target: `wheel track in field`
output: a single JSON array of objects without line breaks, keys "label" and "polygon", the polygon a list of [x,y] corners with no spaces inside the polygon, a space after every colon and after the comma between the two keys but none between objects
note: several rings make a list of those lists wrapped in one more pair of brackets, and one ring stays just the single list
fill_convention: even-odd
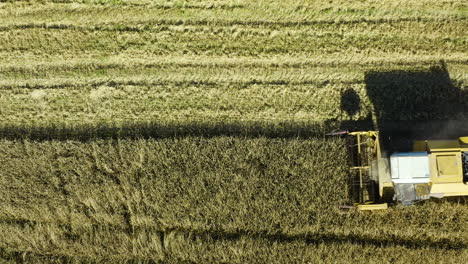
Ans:
[{"label": "wheel track in field", "polygon": [[54,89],[77,88],[106,86],[115,87],[126,85],[135,86],[145,86],[168,85],[168,84],[180,86],[188,86],[192,85],[203,86],[213,86],[211,87],[222,85],[235,85],[239,88],[246,88],[251,85],[314,85],[321,87],[332,84],[360,84],[364,82],[360,80],[346,81],[321,81],[313,80],[293,81],[281,79],[275,80],[269,80],[251,79],[253,80],[237,81],[239,80],[225,81],[217,80],[213,81],[205,80],[188,80],[184,81],[160,80],[131,80],[127,81],[123,80],[113,80],[93,81],[78,83],[77,82],[71,83],[64,82],[62,83],[44,84],[36,83],[10,84],[0,84],[0,90],[21,89]]},{"label": "wheel track in field", "polygon": [[[98,3],[88,2],[84,2],[80,3],[87,6],[107,8],[112,7],[142,7],[146,8],[167,10],[170,9],[199,9],[203,10],[216,9],[224,9],[228,10],[246,8],[247,6],[243,4],[223,3],[212,3],[200,4],[185,2],[182,4],[165,4],[150,2],[146,2],[141,3],[137,2],[123,2],[102,4]],[[42,1],[46,3],[61,4],[77,4],[73,1],[61,0],[53,0],[51,1]],[[15,0],[15,2],[30,2],[30,0]],[[0,3],[4,3],[10,2],[7,0],[0,0]],[[299,6],[296,8],[305,8],[308,6]]]},{"label": "wheel track in field", "polygon": [[341,20],[337,19],[333,19],[293,21],[255,20],[211,20],[207,19],[193,20],[171,19],[155,19],[130,22],[137,25],[128,25],[116,22],[112,23],[100,23],[93,25],[84,25],[65,23],[52,23],[40,22],[11,24],[0,26],[0,31],[18,30],[25,29],[50,29],[67,30],[90,31],[131,31],[135,32],[154,31],[162,31],[154,26],[176,26],[180,25],[199,26],[239,26],[262,27],[294,27],[318,25],[330,25],[353,24],[380,24],[406,22],[443,22],[448,20],[453,21],[468,21],[468,17],[435,18],[431,17],[389,17],[387,18],[365,18]]},{"label": "wheel track in field", "polygon": [[[441,237],[436,237],[435,239],[425,238],[424,240],[406,237],[394,234],[383,234],[379,236],[353,233],[348,234],[324,233],[302,233],[288,234],[280,232],[276,232],[270,233],[266,231],[243,230],[229,231],[219,229],[207,230],[187,228],[174,226],[161,228],[157,226],[131,226],[130,230],[127,223],[122,223],[122,225],[114,225],[95,223],[82,225],[90,232],[108,228],[133,235],[140,233],[154,233],[160,237],[162,232],[163,241],[165,237],[171,234],[184,237],[184,239],[193,240],[201,239],[203,241],[236,241],[245,238],[256,240],[262,240],[273,243],[290,243],[299,241],[311,245],[317,245],[322,243],[329,244],[334,244],[347,243],[359,245],[371,245],[379,247],[386,247],[401,246],[410,249],[419,249],[426,248],[463,251],[468,249],[468,244],[458,240]],[[1,222],[22,227],[26,225],[33,227],[39,225],[47,225],[56,226],[64,230],[65,233],[80,227],[72,224],[30,220],[31,219],[0,219]],[[165,249],[170,251],[170,247]]]},{"label": "wheel track in field", "polygon": [[302,138],[306,139],[317,138],[322,138],[326,131],[330,131],[329,127],[321,124],[321,122],[251,122],[247,121],[221,122],[219,121],[211,123],[198,121],[178,123],[177,122],[159,123],[157,121],[143,122],[135,122],[135,119],[128,118],[128,122],[118,125],[97,123],[93,125],[75,124],[71,126],[58,125],[50,124],[46,126],[32,126],[25,123],[16,123],[13,125],[4,125],[0,127],[0,138],[13,139],[49,140],[71,140],[86,141],[99,138],[129,138],[133,139],[142,138],[179,138],[195,136],[210,137],[215,137],[222,136],[256,138],[260,137],[277,138]]},{"label": "wheel track in field", "polygon": [[[52,71],[83,71],[85,72],[90,71],[114,69],[122,70],[139,68],[148,69],[177,69],[184,68],[219,69],[256,68],[263,69],[267,68],[278,69],[297,69],[325,67],[329,68],[348,67],[356,66],[369,68],[379,66],[379,67],[387,65],[392,67],[401,66],[429,65],[437,63],[442,59],[438,57],[430,58],[414,58],[406,60],[380,60],[362,61],[354,60],[350,61],[342,60],[324,60],[318,59],[315,61],[308,59],[282,62],[264,60],[266,61],[249,61],[247,57],[245,60],[229,60],[223,61],[215,57],[211,59],[202,58],[198,60],[195,59],[186,61],[166,61],[170,58],[156,58],[152,61],[138,62],[139,61],[113,62],[85,61],[76,63],[71,63],[61,64],[63,63],[50,64],[40,63],[18,66],[14,64],[0,65],[0,73],[18,72],[23,73],[28,73]],[[468,59],[451,57],[453,58],[444,59],[445,63],[464,65],[468,65]]]}]

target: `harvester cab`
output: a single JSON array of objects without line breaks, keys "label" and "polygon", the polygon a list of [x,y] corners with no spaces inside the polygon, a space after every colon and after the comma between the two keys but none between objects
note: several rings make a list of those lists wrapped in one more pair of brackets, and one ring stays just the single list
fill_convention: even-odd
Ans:
[{"label": "harvester cab", "polygon": [[388,208],[388,203],[398,202],[404,205],[410,205],[422,200],[452,196],[468,196],[468,137],[462,137],[456,140],[435,140],[413,141],[413,152],[395,152],[390,155],[382,150],[382,145],[378,131],[366,131],[352,132],[343,131],[327,134],[330,135],[346,135],[350,164],[350,182],[349,186],[354,206],[361,210],[375,210]]}]

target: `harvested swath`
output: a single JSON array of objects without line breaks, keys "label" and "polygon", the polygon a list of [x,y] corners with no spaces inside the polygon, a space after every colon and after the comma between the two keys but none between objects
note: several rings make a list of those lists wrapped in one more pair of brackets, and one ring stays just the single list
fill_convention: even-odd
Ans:
[{"label": "harvested swath", "polygon": [[[173,56],[159,56],[140,58],[134,58],[117,55],[98,60],[94,59],[87,59],[59,56],[50,57],[47,62],[41,62],[38,57],[16,59],[16,61],[6,58],[0,66],[0,72],[6,77],[14,76],[14,74],[23,74],[22,78],[35,77],[49,76],[53,74],[58,76],[72,72],[78,72],[82,74],[99,70],[119,70],[123,73],[130,71],[135,68],[139,70],[149,69],[196,68],[204,69],[209,68],[213,69],[246,68],[253,69],[257,68],[266,69],[310,68],[310,71],[320,67],[324,71],[331,71],[351,66],[360,69],[390,67],[411,68],[438,63],[443,60],[455,69],[463,67],[466,61],[462,53],[444,54],[438,54],[422,56],[381,53],[377,55],[363,55],[351,58],[338,57],[331,55],[323,55],[308,59],[304,54],[300,56],[276,56],[267,58],[247,57],[240,56],[233,57]],[[68,59],[65,64],[64,59]],[[358,70],[354,68],[348,70]]]},{"label": "harvested swath", "polygon": [[52,31],[48,29],[31,29],[23,30],[13,29],[5,31],[0,34],[0,44],[3,52],[16,52],[49,55],[63,54],[64,50],[75,53],[84,53],[92,51],[96,54],[108,56],[118,54],[132,54],[157,56],[174,54],[180,56],[184,54],[210,56],[224,56],[228,55],[243,56],[256,56],[260,55],[313,53],[332,54],[340,50],[350,54],[384,52],[424,55],[430,53],[457,52],[465,52],[464,38],[456,33],[450,36],[440,31],[439,36],[429,39],[425,36],[430,33],[408,34],[389,35],[383,28],[382,33],[370,33],[371,28],[367,27],[357,28],[356,32],[365,32],[353,34],[339,34],[334,31],[316,32],[312,31],[292,32],[285,30],[264,30],[260,33],[251,32],[239,33],[235,31],[225,31],[212,28],[199,32],[188,32],[182,27],[178,31],[168,32],[118,32],[100,31],[92,32],[61,30]]},{"label": "harvested swath", "polygon": [[[327,81],[340,72],[341,68],[321,72],[322,68],[299,72],[295,69],[280,69],[270,70],[259,68],[252,69],[249,74],[242,74],[241,68],[217,69],[192,68],[166,71],[158,70],[130,77],[131,72],[108,72],[108,76],[116,76],[110,81],[106,77],[90,80],[85,76],[81,78],[66,78],[20,81],[5,81],[0,113],[3,120],[3,127],[22,127],[30,125],[33,131],[40,127],[79,125],[86,126],[105,124],[116,126],[133,122],[142,123],[154,123],[179,122],[182,127],[184,122],[198,122],[208,119],[215,123],[223,122],[250,123],[258,121],[274,123],[289,122],[327,122],[341,120],[370,120],[372,116],[378,120],[422,120],[467,118],[467,91],[464,77],[457,73],[453,79],[447,68],[441,66],[402,69],[398,67],[361,71],[346,71],[341,77]],[[41,91],[45,95],[40,98],[34,98],[33,94]],[[345,105],[352,105],[356,109],[347,109]],[[347,93],[354,93],[354,97],[346,97]],[[464,67],[450,69],[462,71]],[[150,77],[159,73],[162,77]],[[32,120],[33,115],[41,118]]]},{"label": "harvested swath", "polygon": [[[125,78],[131,80],[137,76],[141,79],[145,76],[155,84],[159,82],[196,82],[203,83],[212,78],[211,82],[247,82],[256,77],[259,83],[267,83],[282,82],[286,84],[311,83],[315,80],[319,82],[353,82],[360,81],[363,71],[402,70],[422,70],[432,65],[436,65],[443,61],[450,66],[450,72],[463,75],[466,71],[467,60],[462,53],[454,53],[449,56],[440,54],[421,56],[403,56],[399,54],[380,53],[372,56],[358,56],[351,58],[327,55],[317,56],[312,59],[303,54],[297,57],[287,56],[277,56],[268,58],[240,57],[231,58],[225,57],[181,56],[159,56],[137,59],[118,55],[109,57],[104,60],[91,60],[60,56],[55,56],[43,63],[38,57],[11,60],[11,58],[5,58],[4,63],[0,65],[0,73],[3,78],[0,86],[4,89],[8,86],[14,87],[21,86],[12,82],[14,80],[25,82],[29,80],[37,83],[46,81],[62,83],[68,78],[72,87],[71,79],[76,79],[76,86],[83,85],[78,80],[85,79],[92,79],[95,83],[104,75],[114,81]],[[241,70],[249,69],[241,75]],[[198,79],[192,78],[196,75],[200,75]],[[206,76],[204,81],[201,76]],[[92,86],[92,81],[87,83]]]},{"label": "harvested swath", "polygon": [[[156,14],[161,18],[169,18],[179,15],[183,11],[183,16],[178,18],[180,22],[187,21],[208,19],[213,22],[224,16],[229,21],[247,22],[260,20],[273,21],[281,23],[291,23],[312,20],[331,20],[337,22],[349,19],[364,21],[371,19],[381,19],[385,21],[389,18],[417,19],[423,17],[444,19],[458,17],[463,17],[463,1],[452,1],[451,5],[441,4],[436,1],[427,1],[423,4],[405,1],[380,3],[370,1],[360,2],[321,3],[299,3],[295,1],[269,2],[260,1],[254,2],[248,1],[224,2],[203,1],[195,3],[191,1],[185,1],[171,2],[167,1],[149,2],[138,2],[139,5],[121,6],[133,2],[125,1],[94,1],[105,5],[71,4],[54,4],[30,5],[23,9],[13,13],[15,20],[21,20],[33,15],[33,20],[40,21],[47,18],[65,21],[69,18],[81,17],[80,21],[94,21],[102,19],[104,21],[127,20],[142,18],[154,18]],[[6,8],[25,7],[20,4],[9,4]],[[173,8],[160,8],[164,6]]]},{"label": "harvested swath", "polygon": [[[286,90],[283,85],[232,85],[228,84],[222,85],[172,85],[115,87],[103,85],[92,89],[42,89],[46,95],[40,101],[33,98],[32,93],[39,89],[31,89],[11,90],[4,93],[13,95],[4,98],[2,103],[3,107],[1,114],[4,120],[3,126],[24,125],[42,126],[74,124],[78,125],[103,123],[114,124],[134,122],[162,122],[171,121],[188,122],[192,121],[197,122],[208,119],[219,124],[223,119],[226,123],[233,122],[312,122],[321,121],[343,115],[338,111],[340,102],[340,91],[350,86],[342,85],[318,87],[314,85],[305,85],[291,86]],[[370,111],[363,106],[360,116],[365,116]],[[362,85],[353,85],[357,91],[362,90]],[[32,123],[31,116],[41,116]]]}]

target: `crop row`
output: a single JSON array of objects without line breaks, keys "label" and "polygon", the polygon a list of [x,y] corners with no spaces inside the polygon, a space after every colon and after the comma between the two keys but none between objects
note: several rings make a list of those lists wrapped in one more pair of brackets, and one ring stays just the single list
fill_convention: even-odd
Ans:
[{"label": "crop row", "polygon": [[[355,71],[342,74],[343,82],[336,78],[333,82],[327,81],[339,74],[338,70],[322,72],[322,68],[312,69],[309,73],[303,69],[275,69],[253,68],[249,74],[243,74],[243,69],[237,68],[228,69],[194,68],[179,69],[177,73],[172,69],[163,69],[139,71],[141,75],[126,77],[121,70],[108,70],[108,76],[89,81],[89,77],[85,76],[81,80],[73,75],[80,76],[78,71],[69,78],[22,81],[4,81],[4,89],[0,98],[1,107],[0,112],[4,127],[16,124],[29,124],[39,126],[104,123],[113,124],[136,122],[158,122],[175,121],[181,123],[191,121],[210,120],[210,122],[253,122],[257,121],[278,122],[312,122],[332,120],[361,120],[369,118],[388,120],[466,119],[467,90],[465,81],[451,78],[446,68],[439,67],[401,70],[368,71],[363,74]],[[152,78],[152,72],[161,76]],[[127,75],[133,75],[130,70]]]},{"label": "crop row", "polygon": [[[340,106],[341,94],[344,90],[354,88],[355,93],[362,93],[361,113],[354,113],[358,117],[366,117],[370,110],[365,99],[365,87],[360,84],[310,85],[288,85],[286,90],[284,85],[264,84],[231,85],[215,83],[211,85],[181,85],[173,84],[145,86],[126,85],[114,87],[102,85],[94,88],[68,89],[24,89],[4,90],[0,101],[2,105],[1,116],[5,122],[19,122],[26,120],[31,116],[36,116],[46,122],[50,121],[67,120],[95,120],[104,119],[109,121],[116,120],[152,120],[183,119],[201,117],[209,120],[226,117],[230,119],[257,120],[302,120],[317,121],[340,116]],[[343,118],[350,118],[343,112]]]},{"label": "crop row", "polygon": [[[167,92],[174,92],[174,84],[182,87],[202,85],[211,86],[231,86],[235,89],[240,88],[246,88],[251,85],[283,85],[286,90],[300,90],[300,85],[313,86],[320,88],[329,85],[345,85],[362,84],[367,85],[367,76],[377,74],[382,81],[398,81],[398,76],[415,77],[405,79],[406,85],[420,86],[421,79],[417,76],[424,75],[432,80],[443,79],[464,90],[468,81],[467,68],[463,60],[459,61],[456,57],[449,58],[448,68],[436,60],[442,57],[436,57],[425,57],[422,61],[416,58],[402,59],[396,58],[387,62],[371,58],[367,61],[357,62],[358,58],[350,61],[340,61],[328,58],[321,61],[293,59],[258,59],[240,58],[236,59],[214,58],[189,59],[157,57],[153,60],[137,60],[124,62],[125,58],[110,58],[108,62],[72,60],[68,63],[54,61],[49,64],[26,60],[14,65],[12,63],[0,64],[0,89],[4,90],[35,89],[87,89],[102,86],[110,86],[117,87],[126,85],[156,87],[162,85],[167,85]],[[446,73],[430,72],[431,68],[442,69]]]},{"label": "crop row", "polygon": [[[245,79],[260,78],[280,79],[281,77],[288,81],[309,79],[326,80],[330,82],[339,81],[353,82],[363,80],[362,74],[367,71],[411,70],[423,69],[429,65],[437,65],[441,60],[449,65],[450,76],[454,79],[468,78],[466,74],[466,60],[463,53],[420,55],[381,53],[379,54],[354,56],[318,55],[311,58],[304,54],[300,56],[284,56],[278,55],[266,58],[257,57],[193,56],[154,56],[142,58],[134,58],[123,55],[110,56],[102,59],[86,59],[74,57],[58,56],[53,56],[44,61],[42,57],[30,56],[19,59],[5,58],[0,65],[0,75],[5,86],[7,81],[11,79],[17,79],[24,81],[41,78],[74,77],[78,81],[80,77],[95,78],[105,76],[113,79],[126,77],[147,75],[148,80],[157,77],[174,81],[185,76],[186,79],[194,75],[207,76],[221,76],[242,81],[241,76],[245,76]],[[223,82],[222,77],[217,77],[219,82]]]},{"label": "crop row", "polygon": [[[266,19],[274,21],[298,21],[310,19],[362,18],[407,17],[417,18],[426,16],[434,18],[447,19],[455,17],[463,17],[463,1],[457,0],[448,4],[440,3],[436,1],[383,1],[377,2],[373,1],[353,2],[340,1],[339,5],[335,3],[312,2],[306,3],[302,1],[258,1],[254,2],[248,1],[195,1],[151,1],[147,1],[148,4],[139,6],[135,5],[123,8],[119,6],[78,4],[44,4],[38,5],[22,3],[3,5],[6,15],[12,15],[15,21],[25,17],[31,17],[37,20],[51,19],[58,20],[65,18],[81,18],[81,20],[90,20],[94,17],[104,20],[128,20],[138,17],[145,18],[157,16],[162,18],[175,17],[198,20],[202,18],[214,20],[218,17],[228,17],[233,20],[239,20]],[[113,2],[130,3],[127,1],[106,1]],[[168,7],[164,9],[164,3]]]},{"label": "crop row", "polygon": [[[411,23],[424,32],[431,30],[440,33],[442,28],[447,29],[452,32],[461,30],[461,25],[466,22],[464,17],[433,18],[427,17],[393,17],[371,18],[360,17],[350,18],[335,17],[328,19],[307,19],[296,21],[282,21],[265,19],[261,20],[251,20],[247,18],[246,20],[220,19],[214,20],[201,17],[195,20],[189,20],[184,17],[150,18],[135,20],[120,20],[116,19],[98,20],[88,20],[81,19],[80,21],[58,18],[57,21],[46,19],[42,21],[38,18],[36,21],[27,19],[11,20],[7,20],[0,28],[1,31],[16,29],[30,29],[34,28],[53,29],[63,29],[83,31],[131,31],[140,32],[149,31],[153,32],[170,31],[175,31],[189,33],[201,32],[210,33],[231,33],[236,32],[241,35],[249,34],[260,35],[266,35],[271,32],[268,28],[276,30],[283,29],[294,32],[301,31],[306,27],[311,27],[317,30],[329,30],[333,28],[351,31],[367,26],[372,26],[380,33],[384,27],[393,29],[398,28],[404,32],[410,30],[416,33],[415,29],[408,28]],[[452,21],[453,26],[446,21]]]},{"label": "crop row", "polygon": [[[412,33],[404,34],[398,27],[379,33],[373,31],[371,25],[345,34],[330,34],[317,32],[309,28],[300,32],[289,32],[285,30],[267,30],[264,34],[258,35],[248,31],[240,34],[235,30],[212,32],[185,32],[183,25],[179,31],[146,32],[72,31],[65,29],[52,30],[47,28],[29,29],[13,29],[0,32],[0,48],[1,53],[14,52],[29,53],[45,55],[54,55],[68,53],[83,53],[99,55],[132,54],[139,56],[170,55],[220,55],[251,56],[279,54],[329,54],[346,51],[351,54],[362,53],[370,54],[384,51],[390,53],[411,53],[421,55],[446,52],[450,53],[465,52],[466,40],[461,33],[449,35],[445,31],[434,37],[435,32],[427,33]],[[466,24],[461,23],[459,28],[465,28]],[[431,37],[426,36],[431,33]]]}]

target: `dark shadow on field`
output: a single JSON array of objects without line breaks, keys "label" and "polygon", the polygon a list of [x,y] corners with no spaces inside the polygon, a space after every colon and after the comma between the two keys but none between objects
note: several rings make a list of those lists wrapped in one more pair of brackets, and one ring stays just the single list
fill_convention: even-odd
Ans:
[{"label": "dark shadow on field", "polygon": [[271,234],[264,232],[257,232],[241,230],[236,232],[212,231],[180,230],[176,231],[187,235],[193,239],[199,239],[211,241],[221,241],[225,240],[232,241],[236,241],[242,239],[243,237],[258,240],[265,240],[272,243],[282,243],[303,242],[310,245],[331,244],[343,244],[347,243],[357,245],[379,247],[389,247],[394,246],[403,247],[411,249],[427,249],[464,250],[468,249],[468,244],[463,242],[453,242],[447,239],[440,239],[436,240],[426,239],[413,239],[396,236],[394,235],[390,237],[386,236],[372,237],[368,235],[350,234],[346,235],[340,234],[304,234],[290,235],[281,233],[275,234]]},{"label": "dark shadow on field", "polygon": [[352,89],[350,88],[341,93],[341,97],[340,106],[341,110],[347,113],[348,117],[352,120],[354,115],[355,115],[360,111],[360,107],[361,101],[359,95]]},{"label": "dark shadow on field", "polygon": [[[237,232],[213,231],[202,231],[178,229],[169,231],[164,236],[169,235],[169,233],[176,232],[188,242],[192,241],[210,244],[214,242],[233,241],[233,242],[248,238],[261,242],[270,243],[287,243],[302,242],[308,245],[331,245],[336,244],[344,246],[347,244],[376,248],[395,247],[403,247],[409,249],[419,249],[448,250],[462,252],[468,249],[468,244],[461,242],[453,242],[447,239],[439,239],[433,241],[429,239],[410,239],[392,235],[391,237],[387,238],[380,237],[376,238],[364,235],[351,235],[320,234],[302,235],[268,234],[264,232],[239,231]],[[55,263],[106,263],[111,260],[105,256],[101,257],[78,255],[61,254],[60,252],[54,253],[14,249],[14,250],[4,247],[0,247],[0,258],[21,263],[36,263],[40,262]],[[120,259],[126,263],[165,263],[165,260],[170,260],[172,255],[170,248],[163,247],[163,257],[159,257],[159,260],[154,260],[150,258],[142,258],[138,256],[130,256]],[[134,230],[137,232],[156,232],[153,230]],[[187,263],[178,258],[178,263]],[[164,240],[159,242],[164,245]]]},{"label": "dark shadow on field", "polygon": [[[418,139],[455,139],[459,137],[468,135],[468,91],[462,89],[461,84],[455,83],[451,80],[446,64],[442,60],[440,64],[416,70],[369,71],[365,73],[366,91],[374,110],[373,115],[361,120],[345,120],[340,122],[340,129],[353,131],[362,130],[379,130],[384,147],[388,152],[403,151],[410,151],[412,147],[412,141]],[[359,100],[351,96],[342,97],[342,111],[347,111],[343,106],[356,104]]]},{"label": "dark shadow on field", "polygon": [[376,124],[380,131],[384,146],[389,151],[408,151],[412,149],[412,139],[455,139],[464,135],[468,135],[468,120],[463,120],[468,112],[467,93],[461,89],[460,85],[452,82],[445,63],[441,61],[440,65],[436,65],[427,69],[407,71],[399,70],[384,72],[367,72],[365,78],[367,93],[374,107]]},{"label": "dark shadow on field", "polygon": [[468,196],[455,196],[451,197],[445,197],[442,199],[438,199],[436,198],[432,199],[432,202],[439,203],[446,203],[462,205],[468,205]]},{"label": "dark shadow on field", "polygon": [[[342,117],[344,112],[349,116],[346,120],[340,120],[337,130],[358,131],[379,130],[383,151],[388,155],[394,152],[400,152],[413,151],[413,140],[442,139],[456,139],[462,136],[468,136],[468,91],[462,89],[462,84],[453,82],[445,64],[442,60],[438,65],[427,66],[419,69],[366,71],[364,78],[366,88],[366,92],[373,110],[367,117],[357,120],[352,117],[361,110],[361,99],[357,93],[350,88],[342,92],[341,105]],[[351,200],[357,201],[356,175],[350,177],[349,192]],[[369,184],[369,193],[375,193],[375,184]],[[351,157],[355,157],[357,153],[348,152]],[[356,144],[351,138],[349,144]],[[350,160],[350,164],[356,164],[356,161]]]},{"label": "dark shadow on field", "polygon": [[330,131],[331,127],[337,125],[330,123],[326,124],[318,122],[280,122],[276,123],[270,122],[173,122],[158,122],[135,122],[117,125],[108,124],[88,125],[70,125],[66,126],[58,125],[41,126],[35,125],[24,125],[0,126],[0,139],[24,139],[41,141],[52,140],[71,140],[86,141],[100,139],[133,139],[144,138],[142,139],[154,138],[158,139],[167,138],[200,137],[207,138],[223,136],[254,138],[262,137],[271,138],[310,138],[323,137],[326,132]]},{"label": "dark shadow on field", "polygon": [[[280,243],[284,244],[300,242],[309,245],[343,245],[348,244],[369,247],[383,248],[388,247],[403,247],[409,249],[424,249],[441,250],[464,251],[468,249],[468,244],[464,241],[455,241],[445,238],[431,239],[427,238],[421,239],[411,238],[395,235],[382,234],[373,236],[362,234],[302,233],[293,235],[282,233],[270,233],[266,231],[239,230],[233,231],[227,231],[222,229],[216,230],[207,230],[175,227],[162,230],[142,226],[138,227],[127,228],[119,225],[111,227],[114,233],[126,232],[131,235],[139,233],[157,233],[160,238],[161,249],[164,256],[171,256],[171,242],[174,237],[177,244],[181,237],[187,242],[205,243],[209,244],[214,242],[233,241],[243,241],[247,238],[258,242],[271,243]],[[17,260],[22,264],[26,260],[56,260],[60,263],[68,263],[80,259],[91,262],[96,261],[95,257],[62,255],[60,253],[34,252],[18,250],[14,250],[4,247],[0,247],[0,258],[11,260]],[[74,232],[71,224],[61,223],[56,226],[71,233],[70,239],[75,241],[80,238],[80,235]],[[29,220],[8,221],[7,224],[17,224],[23,226],[33,227],[35,225],[42,225],[43,222],[33,221]],[[101,228],[110,228],[99,224],[91,224],[90,228],[99,230]],[[128,256],[128,260],[143,260],[135,256]],[[147,263],[155,263],[151,261]]]}]

